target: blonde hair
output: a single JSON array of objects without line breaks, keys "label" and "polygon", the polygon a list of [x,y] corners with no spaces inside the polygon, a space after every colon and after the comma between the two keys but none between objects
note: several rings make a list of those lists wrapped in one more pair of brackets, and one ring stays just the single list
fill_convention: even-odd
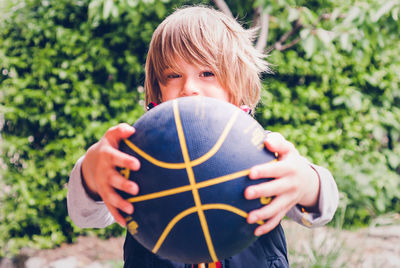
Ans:
[{"label": "blonde hair", "polygon": [[245,29],[234,19],[217,10],[202,6],[196,6],[178,9],[161,23],[154,32],[147,57],[145,86],[146,94],[146,104],[153,102],[160,103],[162,99],[159,83],[165,83],[162,73],[166,68],[179,69],[175,59],[180,58],[190,63],[209,67],[215,74],[220,84],[229,92],[230,102],[236,105],[246,105],[254,109],[259,100],[261,88],[260,73],[269,71],[268,64],[264,59],[265,55],[257,51],[253,45],[254,31]]}]

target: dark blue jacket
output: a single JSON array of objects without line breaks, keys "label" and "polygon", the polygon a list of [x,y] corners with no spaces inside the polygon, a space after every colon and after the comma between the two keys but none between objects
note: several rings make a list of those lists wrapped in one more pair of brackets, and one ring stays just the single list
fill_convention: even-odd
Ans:
[{"label": "dark blue jacket", "polygon": [[[280,224],[276,228],[267,234],[262,236],[249,247],[238,254],[224,260],[221,260],[222,267],[225,268],[259,268],[282,267],[289,267],[287,256],[286,240],[283,229]],[[127,234],[124,246],[124,268],[190,268],[192,265],[173,262],[162,258],[143,247],[127,232]]]}]

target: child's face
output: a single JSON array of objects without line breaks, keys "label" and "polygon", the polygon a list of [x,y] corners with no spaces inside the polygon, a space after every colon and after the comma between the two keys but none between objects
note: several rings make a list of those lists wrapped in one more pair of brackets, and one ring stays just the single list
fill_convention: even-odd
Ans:
[{"label": "child's face", "polygon": [[180,70],[175,70],[171,68],[164,70],[163,74],[165,78],[165,84],[159,83],[163,102],[185,96],[203,96],[210,97],[226,101],[229,101],[229,94],[227,90],[223,88],[214,74],[208,67],[193,65],[181,59],[177,60]]}]

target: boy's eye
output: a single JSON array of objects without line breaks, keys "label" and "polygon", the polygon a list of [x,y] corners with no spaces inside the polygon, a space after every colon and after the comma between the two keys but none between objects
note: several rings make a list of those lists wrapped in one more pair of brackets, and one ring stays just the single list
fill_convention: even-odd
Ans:
[{"label": "boy's eye", "polygon": [[178,74],[168,74],[167,77],[169,79],[178,78],[181,76]]},{"label": "boy's eye", "polygon": [[214,76],[214,73],[209,71],[205,71],[201,73],[201,77],[209,77]]}]

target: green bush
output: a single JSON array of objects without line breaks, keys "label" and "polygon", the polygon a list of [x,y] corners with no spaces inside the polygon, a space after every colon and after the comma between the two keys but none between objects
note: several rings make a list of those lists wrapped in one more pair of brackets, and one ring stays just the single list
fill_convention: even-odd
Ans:
[{"label": "green bush", "polygon": [[[143,68],[146,54],[153,30],[173,7],[174,3],[156,0],[152,1],[72,1],[68,0],[44,1],[29,0],[18,2],[1,22],[0,39],[0,55],[1,111],[4,115],[5,124],[2,130],[2,145],[3,159],[6,169],[2,174],[0,198],[0,255],[13,254],[21,247],[51,247],[65,241],[70,241],[84,231],[75,227],[67,216],[66,205],[66,185],[69,173],[77,159],[113,125],[122,122],[133,123],[143,112]],[[122,230],[116,225],[110,228],[98,231],[104,235],[120,234]]]},{"label": "green bush", "polygon": [[[143,103],[144,62],[152,31],[174,7],[184,4],[184,0],[68,0],[15,0],[0,6],[0,82],[0,113],[5,117],[2,132],[2,171],[0,182],[0,256],[16,253],[22,247],[52,247],[65,241],[70,242],[78,235],[94,231],[82,230],[74,226],[66,213],[66,185],[69,173],[77,159],[112,126],[120,122],[132,123],[144,112]],[[276,74],[266,76],[261,104],[257,111],[257,119],[268,129],[278,131],[294,143],[301,153],[332,171],[341,191],[341,206],[337,215],[338,221],[344,219],[345,225],[365,225],[375,216],[392,210],[399,211],[400,129],[400,57],[397,48],[399,41],[399,4],[395,1],[368,1],[353,3],[323,0],[315,1],[226,1],[246,26],[251,24],[252,8],[262,4],[270,15],[269,44],[274,44],[299,22],[303,25],[286,41],[297,43],[286,50],[273,49],[269,58]],[[105,237],[123,233],[122,229],[115,225],[95,232]],[[330,18],[320,17],[330,13]]]},{"label": "green bush", "polygon": [[282,30],[289,31],[295,22],[304,25],[299,31],[298,37],[301,41],[290,49],[283,51],[274,50],[268,59],[274,64],[275,75],[267,77],[263,99],[263,104],[257,115],[263,125],[280,132],[289,140],[293,142],[303,155],[310,157],[313,162],[329,168],[334,175],[341,192],[341,203],[335,219],[343,221],[346,227],[366,225],[375,216],[392,211],[400,212],[400,78],[400,56],[398,52],[400,21],[398,17],[400,5],[397,1],[366,1],[357,3],[330,1],[305,1],[303,7],[295,7],[285,4],[269,7],[271,14],[279,14],[271,23],[271,43],[276,42]]}]

